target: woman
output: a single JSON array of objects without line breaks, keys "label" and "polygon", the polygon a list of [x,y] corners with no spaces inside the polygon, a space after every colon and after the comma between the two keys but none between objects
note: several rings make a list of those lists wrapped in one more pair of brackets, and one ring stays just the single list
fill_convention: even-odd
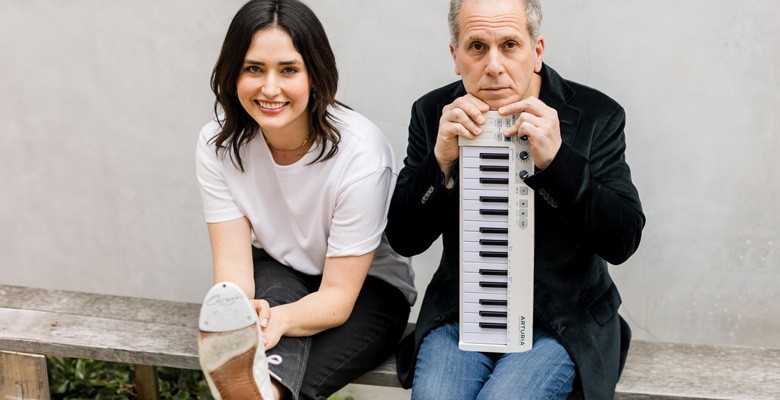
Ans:
[{"label": "woman", "polygon": [[323,399],[382,361],[393,351],[406,325],[411,304],[416,296],[408,260],[393,253],[383,235],[389,201],[397,174],[392,150],[379,129],[364,117],[335,101],[338,78],[335,60],[323,28],[311,9],[296,0],[254,0],[246,4],[232,20],[212,76],[217,120],[203,127],[197,147],[197,169],[213,256],[215,285],[207,295],[201,311],[199,343],[201,364],[215,398]]}]

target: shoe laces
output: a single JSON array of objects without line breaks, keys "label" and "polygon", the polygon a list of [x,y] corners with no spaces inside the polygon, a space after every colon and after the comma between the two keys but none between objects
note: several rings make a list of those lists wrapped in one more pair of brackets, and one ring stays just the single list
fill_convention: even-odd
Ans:
[{"label": "shoe laces", "polygon": [[[278,355],[269,355],[265,358],[268,364],[276,365],[280,365],[282,362],[282,357]],[[281,382],[281,378],[270,370],[270,367],[268,370],[269,375],[271,376],[278,381]]]}]

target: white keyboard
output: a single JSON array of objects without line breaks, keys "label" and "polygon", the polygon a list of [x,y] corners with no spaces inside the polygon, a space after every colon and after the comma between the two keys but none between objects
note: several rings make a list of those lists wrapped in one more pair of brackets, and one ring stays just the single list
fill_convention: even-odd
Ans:
[{"label": "white keyboard", "polygon": [[460,187],[460,335],[459,348],[463,350],[504,353],[530,350],[532,344],[534,257],[534,193],[522,180],[534,172],[528,140],[514,136],[506,139],[499,129],[513,125],[517,116],[502,117],[492,110],[486,115],[487,121],[480,136],[473,140],[460,139],[459,179]]}]

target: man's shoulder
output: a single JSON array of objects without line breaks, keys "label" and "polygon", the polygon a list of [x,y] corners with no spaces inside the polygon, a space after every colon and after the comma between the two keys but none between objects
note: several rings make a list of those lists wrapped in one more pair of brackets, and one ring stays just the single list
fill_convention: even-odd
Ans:
[{"label": "man's shoulder", "polygon": [[561,77],[557,72],[546,65],[547,71],[545,78],[549,80],[543,89],[548,91],[547,95],[560,99],[566,104],[573,107],[588,111],[597,110],[604,112],[614,111],[621,108],[620,104],[615,100],[603,92],[590,86]]}]

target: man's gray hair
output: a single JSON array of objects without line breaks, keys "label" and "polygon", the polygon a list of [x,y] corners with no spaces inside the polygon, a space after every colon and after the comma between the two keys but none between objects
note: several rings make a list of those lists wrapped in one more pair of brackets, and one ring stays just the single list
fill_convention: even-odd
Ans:
[{"label": "man's gray hair", "polygon": [[[540,0],[514,0],[524,2],[526,10],[527,28],[532,41],[535,43],[539,38],[542,19],[542,12]],[[461,6],[464,0],[450,0],[450,7],[448,16],[448,20],[451,38],[451,44],[456,48],[458,40],[460,32],[460,27],[459,23]]]}]

